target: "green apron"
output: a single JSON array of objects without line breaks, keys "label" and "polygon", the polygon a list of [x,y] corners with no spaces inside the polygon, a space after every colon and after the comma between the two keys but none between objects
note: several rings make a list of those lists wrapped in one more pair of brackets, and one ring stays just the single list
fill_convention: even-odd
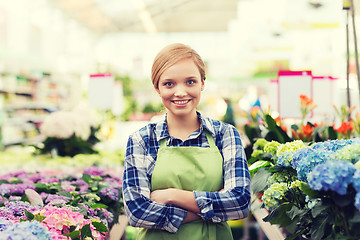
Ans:
[{"label": "green apron", "polygon": [[[166,139],[162,139],[161,143],[151,180],[152,191],[159,189],[174,188],[192,191],[200,191],[215,192],[223,189],[223,159],[211,135],[206,131],[206,135],[210,148],[194,147],[166,147]],[[147,229],[143,228],[139,231],[137,239],[158,240],[233,240],[231,230],[227,222],[217,223],[208,222],[201,220],[197,220],[192,222],[186,223],[181,225],[177,233],[170,233],[166,231],[151,229]]]}]

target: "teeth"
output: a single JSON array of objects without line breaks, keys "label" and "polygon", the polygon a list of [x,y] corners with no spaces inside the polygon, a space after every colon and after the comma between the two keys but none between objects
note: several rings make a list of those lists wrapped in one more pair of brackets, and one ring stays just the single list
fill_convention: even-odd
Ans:
[{"label": "teeth", "polygon": [[185,104],[189,101],[188,100],[185,100],[181,101],[173,101],[177,104]]}]

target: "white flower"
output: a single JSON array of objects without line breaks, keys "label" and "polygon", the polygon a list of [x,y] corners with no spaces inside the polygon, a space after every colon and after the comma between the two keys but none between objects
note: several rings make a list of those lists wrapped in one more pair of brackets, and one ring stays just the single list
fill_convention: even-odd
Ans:
[{"label": "white flower", "polygon": [[58,111],[52,113],[47,116],[42,124],[41,123],[40,130],[41,134],[42,134],[47,137],[52,137],[56,138],[65,139],[71,137],[74,133],[74,121],[71,112],[62,111]]}]

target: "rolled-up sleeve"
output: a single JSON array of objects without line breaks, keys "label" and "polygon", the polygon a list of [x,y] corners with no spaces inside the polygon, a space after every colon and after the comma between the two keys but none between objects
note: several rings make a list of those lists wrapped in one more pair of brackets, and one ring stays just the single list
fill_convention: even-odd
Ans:
[{"label": "rolled-up sleeve", "polygon": [[125,211],[131,226],[164,230],[173,233],[177,232],[181,224],[187,213],[187,210],[171,205],[160,204],[150,200],[150,178],[148,174],[149,161],[150,156],[146,155],[145,143],[138,133],[135,133],[129,137],[127,145],[124,167],[123,182],[123,194]]},{"label": "rolled-up sleeve", "polygon": [[207,221],[218,222],[240,219],[247,217],[249,213],[251,197],[250,190],[250,177],[245,154],[238,131],[232,126],[228,125],[222,136],[222,147],[221,151],[224,159],[223,167],[224,175],[224,191],[211,193],[213,192],[194,191],[195,199],[200,209],[202,218]]}]

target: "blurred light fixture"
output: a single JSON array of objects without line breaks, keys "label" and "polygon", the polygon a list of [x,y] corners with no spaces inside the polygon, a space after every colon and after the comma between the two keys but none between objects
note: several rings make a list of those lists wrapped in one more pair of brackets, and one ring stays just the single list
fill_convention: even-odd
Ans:
[{"label": "blurred light fixture", "polygon": [[308,2],[310,6],[316,9],[317,9],[323,6],[324,5],[320,2],[315,0],[310,1]]},{"label": "blurred light fixture", "polygon": [[146,31],[146,32],[150,33],[154,33],[157,32],[157,29],[152,19],[151,15],[147,9],[145,3],[142,1],[144,0],[135,0],[134,3],[137,10],[138,15],[141,20]]}]

